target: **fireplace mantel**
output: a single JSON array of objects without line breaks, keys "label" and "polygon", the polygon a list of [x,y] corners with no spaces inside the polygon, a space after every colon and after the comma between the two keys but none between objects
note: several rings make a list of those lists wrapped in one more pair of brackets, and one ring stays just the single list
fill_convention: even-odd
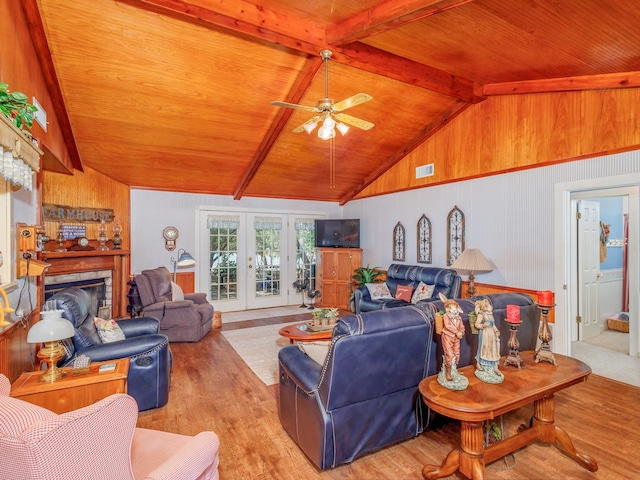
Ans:
[{"label": "fireplace mantel", "polygon": [[129,279],[129,260],[130,252],[126,250],[108,250],[104,251],[93,250],[89,251],[78,251],[56,252],[42,251],[39,258],[50,265],[44,276],[60,275],[105,270],[112,270],[112,286],[113,292],[112,315],[114,319],[126,316],[127,296],[127,283]]}]

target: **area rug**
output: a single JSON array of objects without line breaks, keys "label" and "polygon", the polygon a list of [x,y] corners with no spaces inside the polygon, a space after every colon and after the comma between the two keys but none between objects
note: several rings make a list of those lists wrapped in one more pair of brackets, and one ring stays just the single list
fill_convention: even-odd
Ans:
[{"label": "area rug", "polygon": [[235,312],[226,312],[222,314],[222,324],[258,319],[277,317],[298,314],[308,312],[309,310],[301,308],[298,306],[287,306],[283,307],[267,308],[263,309],[247,310]]},{"label": "area rug", "polygon": [[279,336],[278,331],[284,326],[300,322],[290,322],[249,328],[225,331],[221,332],[230,344],[243,360],[260,379],[267,385],[275,385],[278,381],[278,353],[281,347],[291,344],[289,339]]}]

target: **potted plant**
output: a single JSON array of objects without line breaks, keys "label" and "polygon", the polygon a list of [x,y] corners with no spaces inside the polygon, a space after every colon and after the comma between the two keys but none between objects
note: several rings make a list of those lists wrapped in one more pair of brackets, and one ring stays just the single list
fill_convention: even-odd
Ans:
[{"label": "potted plant", "polygon": [[367,263],[367,267],[359,267],[356,269],[351,277],[351,281],[348,286],[352,293],[349,301],[349,305],[352,312],[355,312],[355,289],[364,286],[368,283],[380,283],[384,274],[378,267],[370,267]]},{"label": "potted plant", "polygon": [[17,127],[27,132],[33,125],[34,114],[37,110],[37,107],[27,102],[27,97],[24,93],[15,91],[11,92],[7,84],[0,81],[0,112],[10,119]]}]

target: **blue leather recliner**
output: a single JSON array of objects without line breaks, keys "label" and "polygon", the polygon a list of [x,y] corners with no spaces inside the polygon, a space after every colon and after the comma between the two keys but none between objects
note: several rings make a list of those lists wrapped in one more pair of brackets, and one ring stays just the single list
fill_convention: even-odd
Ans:
[{"label": "blue leather recliner", "polygon": [[68,354],[61,362],[62,366],[70,366],[77,355],[87,355],[93,362],[105,361],[129,357],[130,363],[127,383],[128,394],[135,398],[140,411],[163,406],[167,403],[170,383],[171,355],[168,337],[159,333],[159,321],[153,318],[141,317],[117,321],[126,338],[122,340],[103,344],[94,324],[94,315],[89,312],[90,300],[89,294],[80,288],[71,287],[58,292],[49,299],[56,301],[56,308],[63,311],[62,316],[73,324],[75,329],[75,336],[64,344]]},{"label": "blue leather recliner", "polygon": [[[417,305],[370,312],[341,318],[334,329],[328,354],[323,365],[319,365],[295,345],[282,348],[279,354],[279,415],[282,426],[299,447],[318,468],[327,469],[349,462],[365,454],[418,435],[428,427],[433,414],[423,403],[418,391],[418,384],[424,378],[438,373],[442,363],[442,347],[434,325],[435,313],[442,308],[442,302],[436,301]],[[522,351],[535,349],[541,313],[529,295],[516,293],[480,296],[469,299],[456,299],[463,311],[466,333],[462,339],[459,366],[474,364],[477,347],[477,337],[468,325],[468,313],[474,310],[475,300],[488,297],[492,304],[495,323],[501,333],[501,355],[508,354],[509,327],[505,320],[507,304],[519,305],[521,322],[517,336]]]},{"label": "blue leather recliner", "polygon": [[330,468],[351,461],[361,455],[415,436],[420,433],[427,422],[426,411],[417,390],[418,383],[435,367],[432,337],[433,321],[428,313],[416,307],[411,306],[390,311],[381,311],[341,318],[334,329],[328,356],[322,367],[294,345],[282,348],[279,353],[279,415],[283,427],[315,465],[322,469]]},{"label": "blue leather recliner", "polygon": [[[386,283],[392,296],[396,297],[396,289],[398,285],[410,285],[414,290],[421,281],[428,285],[435,285],[431,299],[422,300],[421,303],[427,303],[438,299],[441,292],[448,298],[460,298],[462,280],[455,270],[449,268],[427,267],[399,264],[391,264],[387,271]],[[394,298],[382,299],[372,299],[367,288],[363,285],[354,291],[356,313],[406,306],[411,304],[403,300],[398,300]]]}]

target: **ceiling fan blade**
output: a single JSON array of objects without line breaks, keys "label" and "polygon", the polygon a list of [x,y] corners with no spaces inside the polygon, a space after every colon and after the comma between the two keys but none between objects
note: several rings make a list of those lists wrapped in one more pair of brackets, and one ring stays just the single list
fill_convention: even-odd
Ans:
[{"label": "ceiling fan blade", "polygon": [[298,109],[307,111],[318,112],[317,107],[313,107],[302,105],[278,101],[273,101],[270,105],[288,108]]},{"label": "ceiling fan blade", "polygon": [[371,129],[375,124],[352,116],[345,114],[341,114],[339,113],[334,115],[337,120],[349,125],[365,130]]},{"label": "ceiling fan blade", "polygon": [[334,112],[338,112],[358,105],[366,102],[372,100],[373,97],[365,93],[360,93],[336,103],[332,106]]},{"label": "ceiling fan blade", "polygon": [[321,116],[315,116],[313,117],[297,127],[293,130],[294,133],[298,133],[304,131],[305,131],[305,126],[312,123],[317,123],[321,120]]}]

